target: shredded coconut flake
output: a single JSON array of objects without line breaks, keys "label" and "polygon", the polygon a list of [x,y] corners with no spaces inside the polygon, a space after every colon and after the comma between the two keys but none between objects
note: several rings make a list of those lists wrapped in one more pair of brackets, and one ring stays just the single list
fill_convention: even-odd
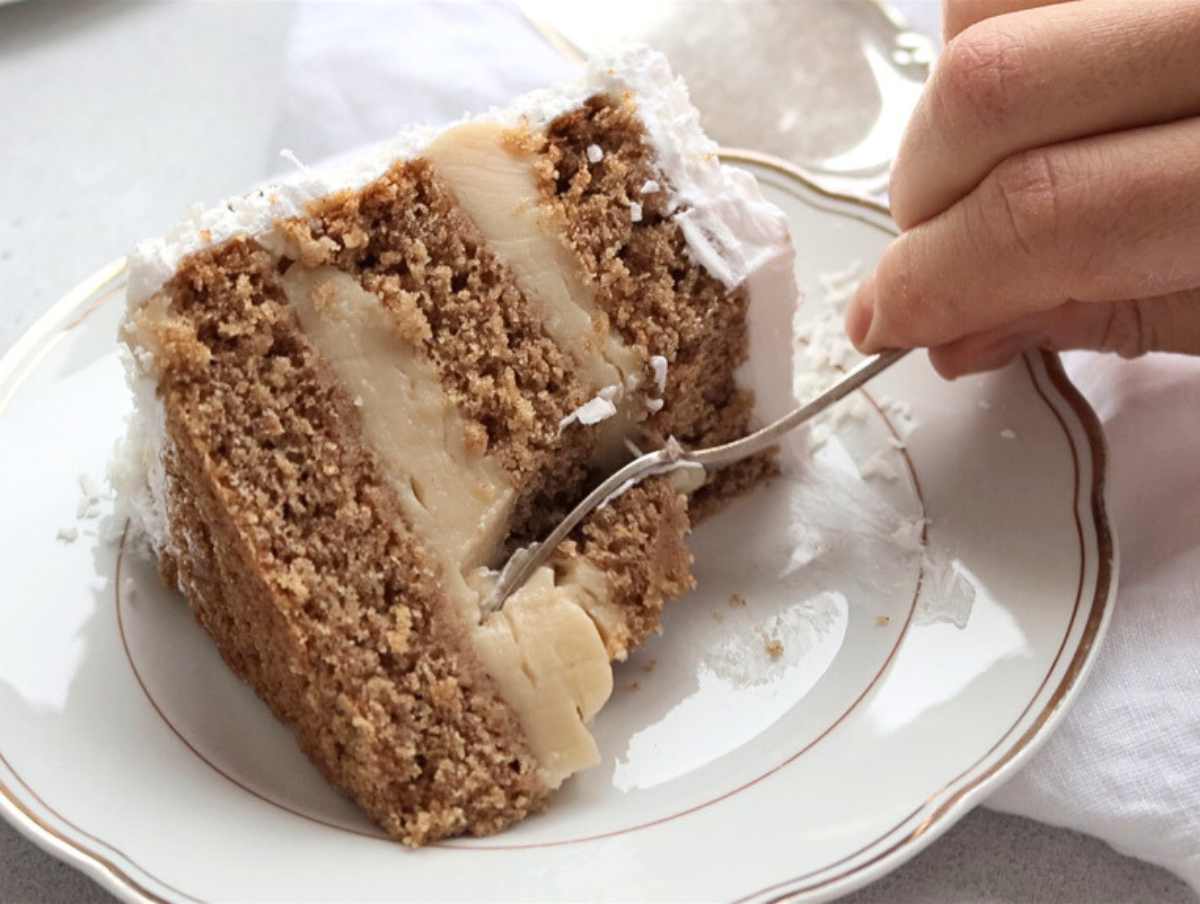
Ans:
[{"label": "shredded coconut flake", "polygon": [[298,157],[293,150],[286,148],[280,150],[280,157],[286,160],[295,166],[299,170],[306,175],[310,173],[309,169]]},{"label": "shredded coconut flake", "polygon": [[81,473],[78,479],[81,491],[87,498],[98,498],[101,492],[99,487],[95,480],[85,473]]},{"label": "shredded coconut flake", "polygon": [[587,426],[591,426],[616,414],[616,407],[613,400],[620,397],[622,388],[618,383],[605,387],[593,398],[560,420],[559,427],[560,432],[574,422]]},{"label": "shredded coconut flake", "polygon": [[643,211],[641,203],[637,202],[631,202],[629,206],[630,212],[630,217],[632,222],[636,223],[641,221],[643,217]]},{"label": "shredded coconut flake", "polygon": [[604,156],[603,148],[595,144],[591,144],[586,149],[586,156],[589,162],[593,164],[601,162]]},{"label": "shredded coconut flake", "polygon": [[645,181],[639,193],[643,195],[658,193],[661,189],[660,185],[656,180],[650,179]]},{"label": "shredded coconut flake", "polygon": [[843,270],[826,272],[818,275],[818,280],[828,296],[851,286],[856,289],[861,275],[862,265],[860,260],[853,260]]},{"label": "shredded coconut flake", "polygon": [[656,413],[662,409],[664,405],[664,400],[660,398],[651,398],[645,400],[645,406],[648,411],[652,413]]},{"label": "shredded coconut flake", "polygon": [[78,539],[79,531],[76,527],[64,527],[57,530],[57,539],[66,543],[73,543]]},{"label": "shredded coconut flake", "polygon": [[899,475],[889,454],[893,451],[890,446],[880,450],[860,466],[860,475],[864,480],[876,477],[889,481],[895,481]]},{"label": "shredded coconut flake", "polygon": [[649,363],[654,375],[655,385],[660,396],[665,390],[668,368],[668,363],[666,358],[661,355],[652,355],[649,359]]},{"label": "shredded coconut flake", "polygon": [[1006,428],[1000,431],[1000,436],[1007,440],[1011,440],[1016,438],[1017,434],[1012,429]]},{"label": "shredded coconut flake", "polygon": [[924,519],[915,519],[911,521],[902,522],[889,537],[895,545],[909,551],[920,551],[924,546],[923,536],[924,530],[928,522]]}]

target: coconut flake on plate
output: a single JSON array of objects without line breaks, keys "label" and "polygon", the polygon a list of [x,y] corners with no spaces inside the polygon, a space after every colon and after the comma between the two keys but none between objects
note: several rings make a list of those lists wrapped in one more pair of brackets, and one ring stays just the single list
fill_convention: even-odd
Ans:
[{"label": "coconut flake on plate", "polygon": [[891,460],[891,455],[893,451],[889,446],[878,451],[863,463],[859,468],[860,476],[865,480],[877,477],[887,481],[893,481],[897,479],[899,474],[894,464]]}]

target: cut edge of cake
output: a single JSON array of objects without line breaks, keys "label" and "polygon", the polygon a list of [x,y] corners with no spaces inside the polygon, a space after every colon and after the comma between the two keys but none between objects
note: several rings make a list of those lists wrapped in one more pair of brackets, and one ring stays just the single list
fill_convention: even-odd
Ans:
[{"label": "cut edge of cake", "polygon": [[[581,81],[441,130],[415,129],[334,167],[312,170],[201,212],[131,256],[126,338],[136,411],[113,475],[129,514],[226,659],[294,730],[316,764],[396,838],[416,845],[461,832],[491,833],[533,812],[566,777],[600,758],[586,724],[612,692],[611,666],[659,628],[662,605],[692,586],[685,537],[691,520],[772,472],[767,458],[730,471],[687,503],[665,477],[643,482],[591,517],[499,615],[479,623],[477,605],[505,548],[545,529],[620,452],[634,427],[645,444],[677,435],[695,445],[729,440],[748,429],[752,399],[735,381],[747,357],[746,308],[752,297],[796,298],[786,221],[748,174],[721,166],[682,84],[653,50],[637,47],[591,64]],[[471,181],[471,170],[497,148],[516,162],[502,202]],[[512,204],[521,192],[512,217],[488,217],[488,203]],[[559,316],[591,325],[590,332],[548,326]],[[554,303],[552,272],[572,275]],[[523,221],[513,240],[506,220]]]}]

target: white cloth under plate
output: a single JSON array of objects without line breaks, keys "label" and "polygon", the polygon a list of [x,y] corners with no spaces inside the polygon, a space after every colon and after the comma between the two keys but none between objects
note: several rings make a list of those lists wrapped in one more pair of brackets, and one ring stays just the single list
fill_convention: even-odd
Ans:
[{"label": "white cloth under plate", "polygon": [[[1096,835],[1122,851],[1170,868],[1200,889],[1200,362],[1154,356],[1133,363],[1091,355],[1074,355],[1069,362],[1072,374],[1104,421],[1111,445],[1112,512],[1122,549],[1122,586],[1108,641],[1082,697],[1053,738],[1028,767],[989,801],[991,806]],[[507,101],[519,92],[569,77],[573,69],[511,6],[501,3],[413,2],[372,6],[369,25],[363,27],[362,8],[317,3],[300,8],[289,51],[285,106],[276,130],[279,146],[295,149],[302,159],[316,160],[373,141],[414,122],[436,123]],[[929,0],[906,4],[915,21],[932,27],[937,6]]]}]

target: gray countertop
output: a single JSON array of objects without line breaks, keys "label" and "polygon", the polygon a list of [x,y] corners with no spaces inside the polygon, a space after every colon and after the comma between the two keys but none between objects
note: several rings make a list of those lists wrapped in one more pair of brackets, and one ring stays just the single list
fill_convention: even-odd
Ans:
[{"label": "gray countertop", "polygon": [[[0,282],[7,290],[0,310],[0,354],[67,289],[143,237],[163,231],[192,201],[235,193],[278,168],[271,128],[282,90],[281,73],[292,10],[288,3],[240,4],[237,29],[230,28],[228,3],[144,4],[73,0],[35,0],[0,6],[0,236]],[[1144,902],[1148,904],[1196,904],[1189,889],[1162,870],[1121,856],[1094,839],[981,809],[972,814],[924,853],[882,881],[848,899],[863,904],[879,902]],[[98,902],[112,900],[108,894],[69,867],[49,857],[7,825],[0,822],[0,902]]]},{"label": "gray countertop", "polygon": [[[1159,868],[1116,854],[1100,841],[1026,820],[981,809],[968,816],[925,852],[879,882],[842,900],[850,904],[1128,904],[1195,904],[1195,898],[1185,885]],[[0,901],[27,904],[105,904],[114,900],[108,893],[70,867],[45,854],[4,823],[0,822]]]}]

